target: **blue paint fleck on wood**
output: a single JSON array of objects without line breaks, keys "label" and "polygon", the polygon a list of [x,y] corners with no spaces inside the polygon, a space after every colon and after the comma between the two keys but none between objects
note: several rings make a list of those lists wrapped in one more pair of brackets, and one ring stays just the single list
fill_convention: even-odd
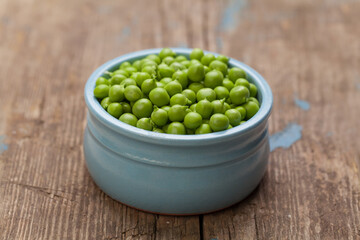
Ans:
[{"label": "blue paint fleck on wood", "polygon": [[224,31],[228,31],[236,29],[239,12],[240,13],[246,5],[246,1],[244,0],[231,0],[224,10],[221,21],[219,26],[219,30]]},{"label": "blue paint fleck on wood", "polygon": [[127,26],[123,28],[122,31],[122,35],[125,36],[129,36],[131,33],[131,28],[128,26]]},{"label": "blue paint fleck on wood", "polygon": [[230,31],[235,29],[238,23],[238,16],[243,9],[245,8],[247,1],[245,0],[230,0],[228,4],[225,8],[222,14],[222,17],[217,28],[218,34],[219,35],[216,39],[216,45],[218,49],[219,52],[221,52],[223,48],[223,40],[221,36],[221,32],[225,32]]},{"label": "blue paint fleck on wood", "polygon": [[129,26],[125,26],[122,30],[120,35],[118,37],[118,41],[121,42],[125,39],[131,35],[131,27]]},{"label": "blue paint fleck on wood", "polygon": [[359,91],[360,89],[360,82],[357,82],[356,85],[356,87]]},{"label": "blue paint fleck on wood", "polygon": [[218,50],[220,53],[223,47],[223,41],[221,37],[217,36],[216,39],[216,45],[218,49]]},{"label": "blue paint fleck on wood", "polygon": [[310,108],[310,103],[306,101],[298,99],[297,97],[294,97],[294,101],[297,106],[306,111],[308,111]]},{"label": "blue paint fleck on wood", "polygon": [[301,126],[296,123],[289,123],[284,130],[276,133],[270,136],[270,151],[273,151],[278,148],[282,148],[286,149],[288,148],[297,141],[301,139],[302,135],[302,130],[303,130],[302,126]]},{"label": "blue paint fleck on wood", "polygon": [[4,143],[5,137],[6,136],[0,136],[0,154],[7,150],[8,148],[8,146]]}]

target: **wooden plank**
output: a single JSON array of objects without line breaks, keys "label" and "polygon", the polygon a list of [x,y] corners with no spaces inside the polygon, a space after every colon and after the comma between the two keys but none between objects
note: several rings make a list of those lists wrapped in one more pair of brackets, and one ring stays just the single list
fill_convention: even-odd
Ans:
[{"label": "wooden plank", "polygon": [[[359,214],[360,198],[359,164],[360,148],[358,121],[360,114],[360,108],[356,107],[360,102],[359,76],[360,57],[359,46],[360,27],[359,22],[355,20],[360,8],[360,2],[356,1],[250,1],[241,9],[236,29],[224,33],[224,53],[248,63],[265,76],[272,88],[274,95],[274,108],[269,124],[271,133],[282,131],[291,121],[303,127],[302,138],[288,149],[277,149],[271,153],[269,166],[265,177],[255,192],[243,202],[227,210],[204,216],[203,226],[205,239],[360,239],[359,227],[360,223]],[[296,98],[310,103],[310,109],[306,111],[302,102],[295,103]]]}]

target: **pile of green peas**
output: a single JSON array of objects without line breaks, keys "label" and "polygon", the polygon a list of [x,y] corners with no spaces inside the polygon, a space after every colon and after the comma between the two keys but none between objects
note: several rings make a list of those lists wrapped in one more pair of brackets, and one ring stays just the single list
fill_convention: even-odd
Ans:
[{"label": "pile of green peas", "polygon": [[106,72],[96,80],[96,86],[94,90],[94,95],[99,101],[101,105],[109,114],[123,122],[139,128],[159,133],[178,134],[203,134],[221,131],[237,126],[247,121],[258,112],[260,105],[257,96],[257,87],[247,80],[247,75],[245,71],[237,67],[229,68],[228,62],[229,58],[223,55],[214,56],[210,53],[204,54],[203,50],[195,47],[190,54],[190,59],[183,55],[178,55],[172,50],[168,48],[163,48],[158,55],[152,54],[131,63],[127,61],[122,63],[116,71]]}]

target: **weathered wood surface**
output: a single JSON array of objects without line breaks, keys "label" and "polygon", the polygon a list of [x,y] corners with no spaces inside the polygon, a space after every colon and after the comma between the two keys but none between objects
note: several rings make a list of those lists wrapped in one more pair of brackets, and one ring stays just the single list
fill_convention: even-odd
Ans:
[{"label": "weathered wood surface", "polygon": [[[303,1],[284,0],[224,1],[209,0],[197,1],[137,1],[1,0],[0,8],[0,239],[266,239],[360,239],[360,182],[359,178],[360,146],[359,118],[360,114],[360,1],[345,0]],[[164,46],[180,46],[199,47],[231,56],[245,62],[259,71],[268,81],[274,93],[274,108],[269,124],[271,134],[282,131],[290,122],[302,127],[302,137],[287,149],[277,148],[271,154],[269,166],[262,183],[248,199],[226,210],[202,216],[180,217],[159,216],[138,211],[122,205],[106,196],[92,181],[85,167],[82,144],[86,110],[83,98],[83,87],[90,73],[99,65],[107,60],[131,51]],[[296,98],[310,103],[310,110],[304,110],[306,102],[295,102]],[[294,137],[290,131],[288,138]]]}]

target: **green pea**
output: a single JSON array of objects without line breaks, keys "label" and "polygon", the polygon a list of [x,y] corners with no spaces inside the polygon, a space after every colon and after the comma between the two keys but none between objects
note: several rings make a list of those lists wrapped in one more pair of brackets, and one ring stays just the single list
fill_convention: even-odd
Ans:
[{"label": "green pea", "polygon": [[229,91],[226,87],[222,86],[217,86],[214,90],[216,94],[216,99],[220,100],[221,99],[227,99],[229,96]]},{"label": "green pea", "polygon": [[210,88],[203,88],[199,90],[196,95],[197,99],[198,102],[204,99],[206,99],[210,101],[212,101],[216,99],[216,94],[214,90]]},{"label": "green pea", "polygon": [[180,63],[183,61],[187,61],[187,58],[185,57],[186,56],[180,55],[176,57],[175,60],[176,61]]},{"label": "green pea", "polygon": [[150,91],[149,96],[150,99],[153,104],[159,107],[165,106],[165,105],[169,104],[170,100],[169,94],[167,92],[164,88],[158,88],[158,87]]},{"label": "green pea", "polygon": [[158,64],[162,63],[161,62],[161,61],[160,57],[154,54],[150,54],[152,55],[149,55],[145,58],[148,59],[149,59],[157,63]]},{"label": "green pea", "polygon": [[115,71],[110,75],[113,76],[118,75],[122,75],[126,77],[129,77],[130,76],[129,73],[128,74],[125,70],[121,69],[119,69]]},{"label": "green pea", "polygon": [[199,113],[193,112],[189,112],[191,113],[187,113],[184,119],[184,123],[185,127],[191,129],[195,129],[199,127],[202,123],[202,117]]},{"label": "green pea", "polygon": [[257,93],[257,89],[256,85],[255,85],[251,83],[250,84],[250,90],[249,88],[250,92],[250,97],[256,97]]},{"label": "green pea", "polygon": [[240,122],[240,125],[245,123],[248,122],[244,120]]},{"label": "green pea", "polygon": [[232,102],[233,103],[237,105],[239,105],[245,103],[247,98],[250,96],[250,92],[249,91],[246,87],[242,86],[236,86],[232,89],[231,90],[229,95]]},{"label": "green pea", "polygon": [[207,66],[204,66],[205,75],[209,72],[212,70]]},{"label": "green pea", "polygon": [[225,100],[215,100],[210,103],[213,105],[213,113],[223,113],[221,114],[225,113],[226,109],[226,107],[224,101]]},{"label": "green pea", "polygon": [[186,105],[190,102],[189,101],[186,97],[186,96],[180,93],[178,93],[174,95],[170,98],[170,106],[179,105],[185,106]]},{"label": "green pea", "polygon": [[111,102],[118,102],[123,101],[125,97],[124,94],[124,86],[118,85],[113,85],[109,90],[109,97]]},{"label": "green pea", "polygon": [[211,115],[213,111],[213,106],[211,102],[205,99],[203,99],[197,103],[195,108],[196,112],[200,114],[204,120],[210,118]]},{"label": "green pea", "polygon": [[181,64],[187,68],[190,66],[190,61],[186,60],[182,61],[181,60]]},{"label": "green pea", "polygon": [[124,62],[120,65],[119,69],[125,70],[125,68],[130,67],[131,67],[131,63],[127,61]]},{"label": "green pea", "polygon": [[125,70],[130,76],[133,72],[134,73],[138,71],[135,67],[131,66],[125,68],[122,70]]},{"label": "green pea", "polygon": [[177,80],[181,85],[184,90],[187,87],[188,83],[188,77],[186,72],[184,71],[179,71],[181,70],[177,71],[173,74],[172,78],[173,80]]},{"label": "green pea", "polygon": [[165,64],[160,64],[158,67],[158,75],[160,79],[167,77],[170,77],[171,78],[175,71],[174,69]]},{"label": "green pea", "polygon": [[223,75],[220,71],[216,70],[212,70],[205,75],[204,84],[205,87],[211,88],[213,89],[218,86],[221,86],[223,81]]},{"label": "green pea", "polygon": [[229,58],[223,55],[218,55],[216,58],[216,60],[218,60],[226,64],[228,64],[229,60]]},{"label": "green pea", "polygon": [[122,106],[123,112],[126,113],[131,113],[132,111],[132,109],[129,103],[125,102],[120,102],[120,103]]},{"label": "green pea", "polygon": [[109,85],[109,81],[105,78],[103,77],[99,77],[96,81],[96,86],[103,84],[105,85]]},{"label": "green pea", "polygon": [[137,122],[136,127],[140,128],[145,130],[152,131],[153,127],[153,126],[150,119],[148,118],[140,118]]},{"label": "green pea", "polygon": [[216,132],[218,131],[222,131],[227,129],[229,125],[229,121],[228,117],[223,114],[219,113],[216,113],[211,116],[209,124],[212,130]]},{"label": "green pea", "polygon": [[182,91],[182,93],[191,103],[189,104],[192,104],[196,102],[196,96],[195,92],[189,89],[186,89]]},{"label": "green pea", "polygon": [[142,64],[140,60],[137,60],[133,62],[132,65],[134,67],[138,70],[137,71],[141,70],[141,66]]},{"label": "green pea", "polygon": [[234,87],[234,83],[230,80],[228,78],[224,78],[222,85],[228,89],[229,91]]},{"label": "green pea", "polygon": [[188,86],[188,90],[189,89],[195,92],[196,94],[200,89],[204,88],[204,85],[201,83],[192,83]]},{"label": "green pea", "polygon": [[144,81],[141,86],[141,89],[144,94],[149,94],[151,90],[157,87],[156,81],[153,79],[148,79]]},{"label": "green pea", "polygon": [[244,120],[246,116],[246,109],[242,106],[237,106],[235,109],[240,112],[241,116],[241,120]]},{"label": "green pea", "polygon": [[164,88],[164,86],[166,85],[161,82],[156,82],[156,87],[159,88]]},{"label": "green pea", "polygon": [[196,103],[195,103],[190,106],[190,110],[193,112],[196,112]]},{"label": "green pea", "polygon": [[250,91],[250,86],[249,82],[245,79],[244,78],[240,78],[235,81],[235,86],[243,86],[249,89]]},{"label": "green pea", "polygon": [[111,115],[116,118],[119,118],[121,116],[123,112],[122,107],[120,103],[110,103],[107,108],[107,112]]},{"label": "green pea", "polygon": [[137,122],[138,120],[136,116],[130,113],[125,113],[120,116],[119,120],[132,126],[136,127]]},{"label": "green pea", "polygon": [[231,81],[235,83],[236,80],[240,78],[245,78],[246,80],[246,72],[243,70],[237,67],[234,67],[230,69],[228,73],[228,77]]},{"label": "green pea", "polygon": [[140,72],[135,72],[131,74],[130,78],[135,80],[136,78]]},{"label": "green pea", "polygon": [[155,70],[158,68],[151,66],[146,66],[142,68],[142,72],[145,72],[149,74],[150,76],[155,75],[156,75],[157,71]]},{"label": "green pea", "polygon": [[108,106],[111,102],[109,98],[110,97],[107,97],[103,99],[102,98],[101,105],[105,110],[107,110]]},{"label": "green pea", "polygon": [[224,112],[225,112],[230,109],[231,109],[230,105],[228,103],[224,102]]},{"label": "green pea", "polygon": [[142,59],[141,62],[141,69],[142,69],[147,66],[157,67],[161,62],[162,61],[158,62],[156,61],[151,59],[145,58],[146,59]]},{"label": "green pea", "polygon": [[135,80],[137,85],[138,85],[140,88],[142,84],[145,80],[150,79],[151,79],[151,77],[149,73],[143,72],[138,72],[135,77],[134,80]]},{"label": "green pea", "polygon": [[166,57],[162,60],[162,63],[164,63],[169,66],[174,62],[175,62],[175,61],[174,57],[168,56]]},{"label": "green pea", "polygon": [[190,65],[197,65],[202,63],[198,60],[196,59],[191,59],[190,61]]},{"label": "green pea", "polygon": [[201,124],[197,129],[196,128],[195,134],[203,134],[212,133],[212,131],[210,125],[206,123]]},{"label": "green pea", "polygon": [[162,129],[166,134],[169,126],[169,125],[170,124],[167,124],[163,126]]},{"label": "green pea", "polygon": [[199,82],[203,80],[205,76],[204,66],[201,64],[192,64],[188,69],[188,78],[193,81],[195,82]]},{"label": "green pea", "polygon": [[209,66],[210,69],[217,70],[221,72],[222,74],[226,76],[227,72],[227,68],[228,69],[226,64],[218,60],[215,60],[211,62]]},{"label": "green pea", "polygon": [[171,57],[175,57],[176,54],[169,48],[164,48],[160,51],[159,56],[162,60],[163,59],[166,57],[170,56]]},{"label": "green pea", "polygon": [[199,48],[194,48],[190,54],[190,59],[196,59],[200,61],[201,61],[201,59],[204,55],[203,51]]},{"label": "green pea", "polygon": [[255,102],[260,108],[260,103],[259,102],[256,98],[252,97],[249,97],[248,100],[251,101]]},{"label": "green pea", "polygon": [[107,97],[108,97],[109,91],[109,86],[104,84],[99,84],[101,85],[96,86],[94,90],[94,96],[97,98],[101,99]]},{"label": "green pea", "polygon": [[158,128],[156,128],[154,127],[152,131],[154,132],[161,133],[165,133],[162,129]]},{"label": "green pea", "polygon": [[174,80],[171,79],[173,78],[166,77],[160,80],[160,82],[164,84],[165,85],[166,85]]},{"label": "green pea", "polygon": [[205,54],[201,59],[201,63],[206,66],[209,66],[211,62],[215,60],[215,56],[213,54],[209,53],[207,54]]},{"label": "green pea", "polygon": [[113,75],[109,80],[110,85],[117,85],[122,83],[122,80],[123,82],[126,78],[127,77],[121,74],[115,74],[117,75]]},{"label": "green pea", "polygon": [[242,105],[246,110],[246,118],[247,120],[254,116],[257,112],[258,112],[259,108],[258,104],[252,101],[250,101]]},{"label": "green pea", "polygon": [[163,106],[160,108],[168,112],[170,110],[170,106],[166,105],[167,106]]},{"label": "green pea", "polygon": [[229,123],[233,126],[238,126],[240,124],[242,117],[239,111],[235,109],[230,109],[226,111],[225,114],[228,118],[229,119]]},{"label": "green pea", "polygon": [[164,89],[167,91],[170,96],[172,96],[178,93],[181,93],[182,91],[182,87],[180,83],[179,82],[175,80],[176,81],[172,81],[165,85]]},{"label": "green pea", "polygon": [[182,123],[178,122],[174,122],[170,123],[167,129],[167,133],[170,134],[179,134],[183,135],[186,134],[186,130],[184,125]]},{"label": "green pea", "polygon": [[130,85],[125,88],[124,93],[126,99],[131,102],[134,102],[138,100],[142,97],[142,93],[139,87],[138,87],[134,85]]},{"label": "green pea", "polygon": [[146,117],[146,118],[150,117],[152,112],[153,112],[153,105],[149,99],[143,98],[144,99],[139,99],[139,100],[135,102],[132,108],[132,111],[135,116],[139,118],[143,118]]},{"label": "green pea", "polygon": [[122,84],[125,88],[131,85],[136,86],[137,86],[137,84],[135,80],[131,78],[128,78],[124,80],[120,83],[121,86]]},{"label": "green pea", "polygon": [[157,126],[161,127],[167,124],[168,120],[168,113],[167,111],[163,109],[155,108],[151,115],[151,119]]},{"label": "green pea", "polygon": [[186,109],[188,108],[187,106],[175,105],[173,106],[171,106],[168,112],[168,116],[170,120],[170,121],[175,122],[181,122],[183,121],[186,114]]},{"label": "green pea", "polygon": [[173,69],[175,70],[173,71],[184,70],[186,67],[180,63],[176,62],[173,62],[174,63],[171,63],[170,67]]}]

